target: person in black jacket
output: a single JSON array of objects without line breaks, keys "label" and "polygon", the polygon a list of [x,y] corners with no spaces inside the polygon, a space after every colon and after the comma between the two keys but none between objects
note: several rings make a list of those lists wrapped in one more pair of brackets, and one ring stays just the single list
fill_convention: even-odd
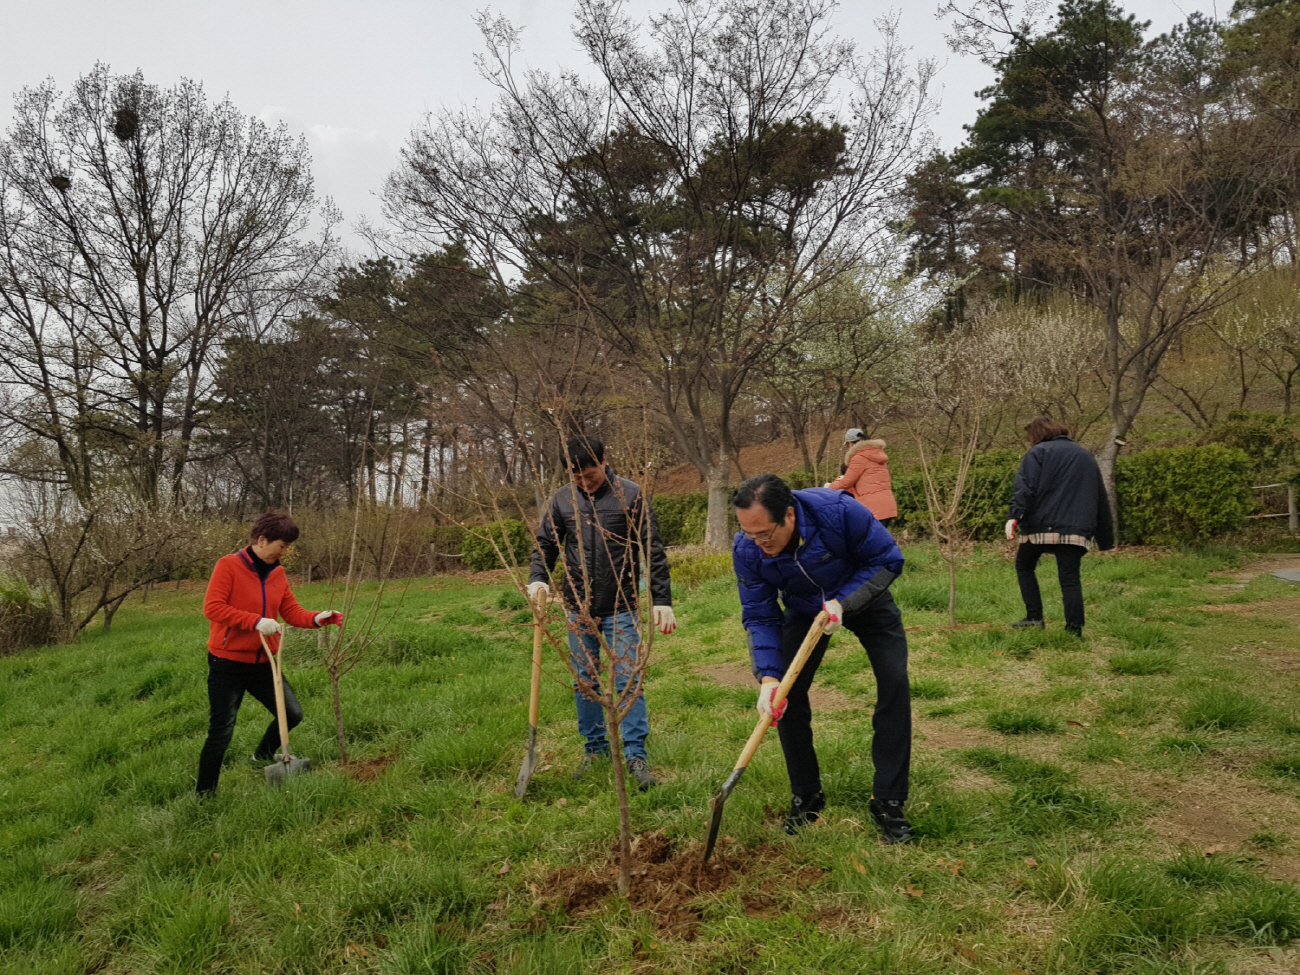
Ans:
[{"label": "person in black jacket", "polygon": [[[604,463],[604,446],[597,438],[575,437],[565,444],[571,465],[571,482],[552,495],[540,524],[531,563],[528,597],[535,602],[542,593],[549,595],[549,579],[563,547],[565,563],[563,598],[567,615],[572,668],[599,695],[600,640],[592,622],[615,657],[617,692],[622,693],[634,669],[639,645],[638,618],[640,563],[643,553],[648,557],[654,625],[666,636],[677,628],[672,607],[670,571],[651,505],[636,483],[614,475]],[[619,726],[628,767],[642,792],[657,783],[647,763],[648,712],[642,691]],[[585,738],[584,758],[573,778],[581,779],[596,759],[609,756],[610,750],[602,707],[585,696],[574,682],[579,733]]]},{"label": "person in black jacket", "polygon": [[1025,618],[1011,625],[1015,627],[1044,627],[1043,607],[1035,570],[1041,555],[1051,553],[1056,558],[1067,631],[1081,637],[1085,620],[1080,571],[1082,557],[1094,543],[1100,551],[1114,547],[1113,523],[1101,473],[1093,455],[1069,437],[1068,428],[1042,415],[1024,427],[1031,445],[1017,471],[1005,536],[1012,541],[1018,526],[1022,537],[1016,558],[1017,578],[1026,610]]}]

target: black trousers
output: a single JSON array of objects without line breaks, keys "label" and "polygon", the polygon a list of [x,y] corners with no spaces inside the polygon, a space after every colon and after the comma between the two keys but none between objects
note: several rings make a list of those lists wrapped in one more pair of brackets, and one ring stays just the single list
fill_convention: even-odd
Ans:
[{"label": "black trousers", "polygon": [[[201,793],[210,793],[216,790],[223,760],[232,738],[239,709],[246,691],[271,712],[272,719],[256,750],[256,755],[269,760],[281,743],[276,712],[273,677],[269,662],[253,664],[229,660],[208,653],[209,731],[200,756],[197,789]],[[286,679],[283,683],[287,722],[291,729],[303,720],[303,709]]]},{"label": "black trousers", "polygon": [[[877,683],[877,700],[873,715],[872,757],[874,766],[873,794],[879,799],[904,801],[908,796],[911,742],[910,687],[907,668],[908,649],[901,614],[888,590],[869,607],[845,622],[843,627],[853,633],[866,651]],[[809,795],[821,790],[820,770],[813,740],[809,689],[831,638],[823,636],[791,689],[784,714],[777,725],[793,795]],[[785,667],[790,664],[812,625],[813,617],[787,609],[782,632],[782,657]]]},{"label": "black trousers", "polygon": [[1026,619],[1043,620],[1043,606],[1035,569],[1043,554],[1054,554],[1056,561],[1067,629],[1078,632],[1082,630],[1085,620],[1080,570],[1082,558],[1088,549],[1074,545],[1039,545],[1022,541],[1019,546],[1015,561],[1018,583],[1026,610]]}]

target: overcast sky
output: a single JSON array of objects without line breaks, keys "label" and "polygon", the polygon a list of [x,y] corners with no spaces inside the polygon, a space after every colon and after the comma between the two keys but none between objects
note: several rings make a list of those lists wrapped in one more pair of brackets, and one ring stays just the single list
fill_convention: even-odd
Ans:
[{"label": "overcast sky", "polygon": [[[229,94],[240,110],[271,120],[282,120],[310,141],[318,192],[333,197],[349,223],[379,217],[377,194],[409,132],[427,112],[443,105],[491,101],[493,91],[477,77],[472,56],[483,48],[472,20],[476,10],[490,5],[483,0],[49,0],[0,0],[0,29],[5,45],[0,64],[0,111],[6,129],[12,116],[12,94],[51,75],[62,88],[101,60],[122,74],[140,68],[150,83],[166,86],[185,76],[202,82],[211,98]],[[958,144],[978,105],[973,93],[991,79],[979,63],[951,54],[943,41],[944,25],[935,19],[936,0],[845,3],[837,13],[838,30],[867,52],[878,43],[875,19],[897,7],[902,37],[916,56],[940,61],[941,110],[933,128],[945,147]],[[545,69],[581,63],[570,29],[572,0],[504,0],[489,6],[523,27],[524,61]],[[1152,24],[1151,33],[1164,31],[1197,8],[1167,0],[1128,0],[1123,6]],[[630,11],[662,11],[671,0],[630,0]]]}]

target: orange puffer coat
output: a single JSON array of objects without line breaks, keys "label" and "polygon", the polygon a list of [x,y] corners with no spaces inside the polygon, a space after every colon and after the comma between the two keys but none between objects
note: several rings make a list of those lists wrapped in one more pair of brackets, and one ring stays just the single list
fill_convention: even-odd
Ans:
[{"label": "orange puffer coat", "polygon": [[846,457],[847,470],[841,477],[830,484],[831,489],[849,490],[857,500],[867,507],[878,520],[893,518],[898,514],[897,504],[891,488],[891,481],[887,466],[888,458],[884,450],[885,444],[884,440],[869,440],[859,442],[851,446]]},{"label": "orange puffer coat", "polygon": [[[263,583],[245,549],[219,559],[209,582],[204,601],[204,615],[210,622],[208,649],[215,656],[246,663],[261,663],[266,659],[256,625],[260,618],[282,619],[292,627],[316,629],[315,614],[302,608],[295,599],[283,567],[277,564]],[[278,652],[279,638],[273,636],[266,639],[273,652]]]}]

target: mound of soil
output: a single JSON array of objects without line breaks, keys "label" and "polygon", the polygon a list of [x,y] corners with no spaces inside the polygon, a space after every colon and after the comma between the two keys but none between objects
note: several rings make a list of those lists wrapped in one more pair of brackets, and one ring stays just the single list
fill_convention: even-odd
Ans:
[{"label": "mound of soil", "polygon": [[384,772],[399,757],[395,754],[383,754],[375,758],[359,761],[352,761],[343,767],[344,771],[358,781],[372,781]]},{"label": "mound of soil", "polygon": [[[691,941],[703,913],[696,901],[728,888],[764,866],[786,858],[765,845],[749,852],[729,845],[724,839],[706,865],[703,861],[703,846],[696,841],[675,852],[672,841],[658,831],[640,834],[633,838],[631,880],[628,901],[633,909],[653,916],[657,929]],[[600,911],[607,899],[617,895],[617,845],[600,868],[573,866],[552,872],[541,885],[540,898],[558,904],[572,918]],[[775,902],[766,893],[744,898],[747,913],[770,917],[776,910]],[[806,866],[796,872],[797,886],[807,886],[822,878],[824,869]],[[785,862],[787,875],[794,867]]]}]

